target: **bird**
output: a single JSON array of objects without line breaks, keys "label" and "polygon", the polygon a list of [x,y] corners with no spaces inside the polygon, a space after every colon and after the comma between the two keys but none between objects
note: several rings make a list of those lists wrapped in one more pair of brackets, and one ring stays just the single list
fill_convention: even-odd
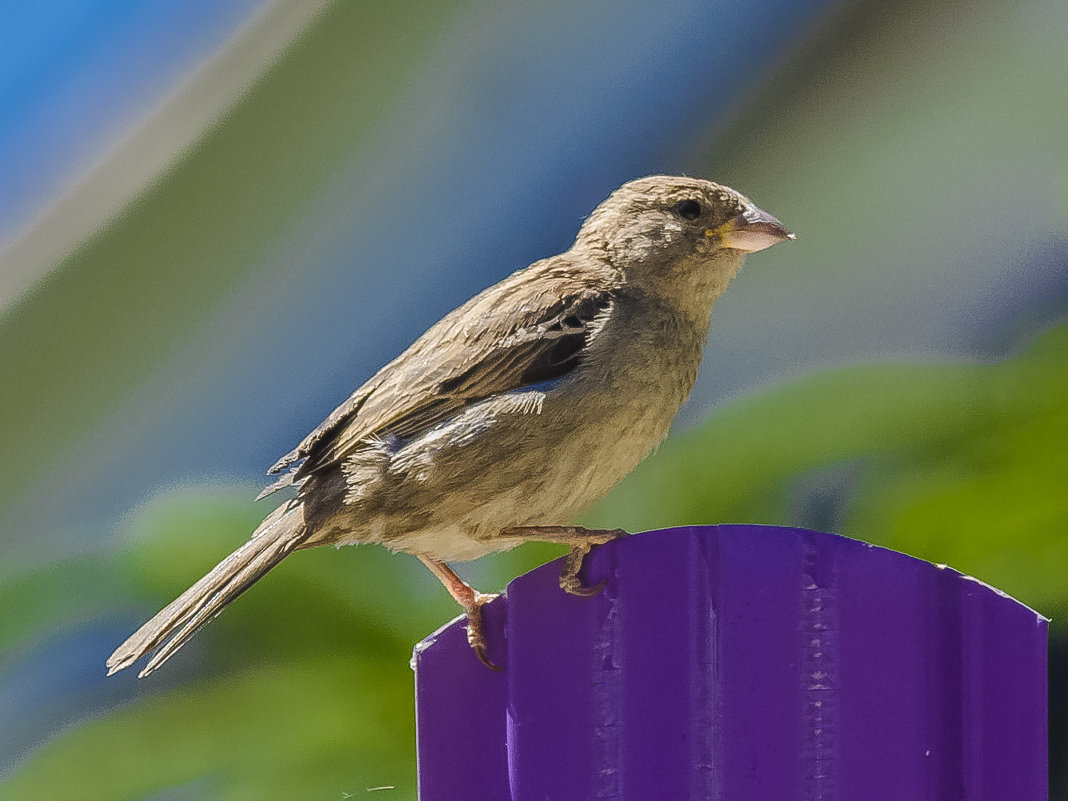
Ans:
[{"label": "bird", "polygon": [[151,654],[139,676],[151,674],[231,602],[293,551],[319,546],[374,543],[418,557],[441,582],[467,615],[468,640],[476,656],[491,668],[480,610],[494,596],[471,588],[450,566],[537,539],[570,545],[560,578],[560,588],[579,597],[597,594],[578,577],[589,549],[627,533],[619,529],[597,530],[571,525],[572,518],[601,498],[661,442],[696,381],[714,305],[749,255],[795,237],[780,221],[728,186],[699,178],[653,175],[626,182],[599,204],[582,223],[570,249],[516,271],[445,316],[359,388],[267,472],[278,477],[259,497],[290,487],[289,496],[263,520],[249,539],[133,634],[107,659],[108,676]]}]

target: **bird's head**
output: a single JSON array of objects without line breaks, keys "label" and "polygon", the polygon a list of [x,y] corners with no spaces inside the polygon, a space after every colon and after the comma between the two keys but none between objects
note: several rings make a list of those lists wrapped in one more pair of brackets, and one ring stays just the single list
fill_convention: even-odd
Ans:
[{"label": "bird's head", "polygon": [[725,289],[747,255],[795,237],[779,221],[753,204],[749,199],[729,187],[701,179],[672,176],[650,176],[625,183],[596,208],[583,224],[576,241],[576,248],[592,248],[624,274],[628,283],[662,295],[687,296],[710,303]]}]

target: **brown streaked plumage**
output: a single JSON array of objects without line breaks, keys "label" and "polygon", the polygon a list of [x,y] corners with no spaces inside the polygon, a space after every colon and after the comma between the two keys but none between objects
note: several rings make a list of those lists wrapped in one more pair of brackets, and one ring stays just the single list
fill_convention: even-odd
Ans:
[{"label": "brown streaked plumage", "polygon": [[[538,281],[540,291],[536,295],[523,294],[524,284],[514,280],[521,272],[487,290],[442,319],[393,362],[389,363],[332,413],[293,450],[268,469],[273,474],[303,459],[302,465],[262,492],[260,498],[336,463],[362,440],[389,433],[404,439],[444,421],[471,404],[500,393],[553,378],[567,371],[554,371],[554,353],[570,339],[584,338],[586,328],[611,302],[611,294],[619,277],[606,269],[576,272],[565,261],[545,260],[522,271],[522,278]],[[448,345],[458,346],[457,359],[441,359]],[[568,363],[575,361],[578,352],[570,349]]]},{"label": "brown streaked plumage", "polygon": [[783,226],[732,189],[700,179],[653,175],[624,185],[593,211],[568,251],[520,270],[450,313],[362,386],[269,472],[288,471],[260,496],[294,485],[298,493],[275,509],[244,544],[135,633],[108,660],[109,675],[155,650],[141,676],[155,670],[227,604],[294,550],[326,544],[376,543],[419,556],[469,614],[469,636],[478,656],[489,665],[481,629],[481,604],[488,598],[463,583],[444,562],[470,559],[532,539],[562,541],[574,548],[560,585],[572,593],[589,594],[576,579],[582,556],[592,545],[623,533],[585,530],[568,525],[571,516],[601,497],[663,438],[695,381],[713,302],[726,288],[747,254],[792,237]]}]

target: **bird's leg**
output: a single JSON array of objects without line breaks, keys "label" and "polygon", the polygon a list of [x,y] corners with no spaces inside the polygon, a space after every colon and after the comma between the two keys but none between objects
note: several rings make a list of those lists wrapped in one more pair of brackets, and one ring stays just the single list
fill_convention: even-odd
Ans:
[{"label": "bird's leg", "polygon": [[626,531],[619,529],[604,530],[598,529],[589,529],[577,526],[555,526],[520,526],[503,529],[499,535],[503,537],[517,538],[527,541],[531,540],[563,543],[569,545],[571,549],[565,558],[559,582],[560,587],[570,594],[583,597],[591,597],[596,595],[603,589],[604,581],[588,588],[581,581],[579,576],[585,557],[593,547],[627,535]]},{"label": "bird's leg", "polygon": [[496,598],[496,594],[487,594],[476,591],[462,579],[445,563],[427,556],[419,556],[420,561],[440,580],[453,598],[464,610],[468,618],[467,633],[468,642],[481,662],[491,669],[500,670],[488,657],[481,609],[482,605]]}]

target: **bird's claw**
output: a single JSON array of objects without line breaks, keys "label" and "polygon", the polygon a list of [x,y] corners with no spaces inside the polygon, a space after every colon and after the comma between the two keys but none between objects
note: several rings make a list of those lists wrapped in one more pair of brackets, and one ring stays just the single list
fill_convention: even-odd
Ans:
[{"label": "bird's claw", "polygon": [[491,669],[498,671],[503,669],[489,659],[483,623],[482,606],[498,596],[494,594],[488,594],[475,591],[471,602],[465,609],[468,618],[467,631],[467,640],[477,657],[483,664]]},{"label": "bird's claw", "polygon": [[592,586],[584,585],[579,575],[584,564],[585,557],[592,549],[593,545],[600,545],[623,536],[627,536],[627,532],[620,529],[614,529],[597,532],[591,532],[582,542],[572,543],[570,552],[564,557],[564,567],[559,578],[559,586],[566,592],[572,595],[589,598],[598,595],[604,588],[607,581],[603,580]]}]

